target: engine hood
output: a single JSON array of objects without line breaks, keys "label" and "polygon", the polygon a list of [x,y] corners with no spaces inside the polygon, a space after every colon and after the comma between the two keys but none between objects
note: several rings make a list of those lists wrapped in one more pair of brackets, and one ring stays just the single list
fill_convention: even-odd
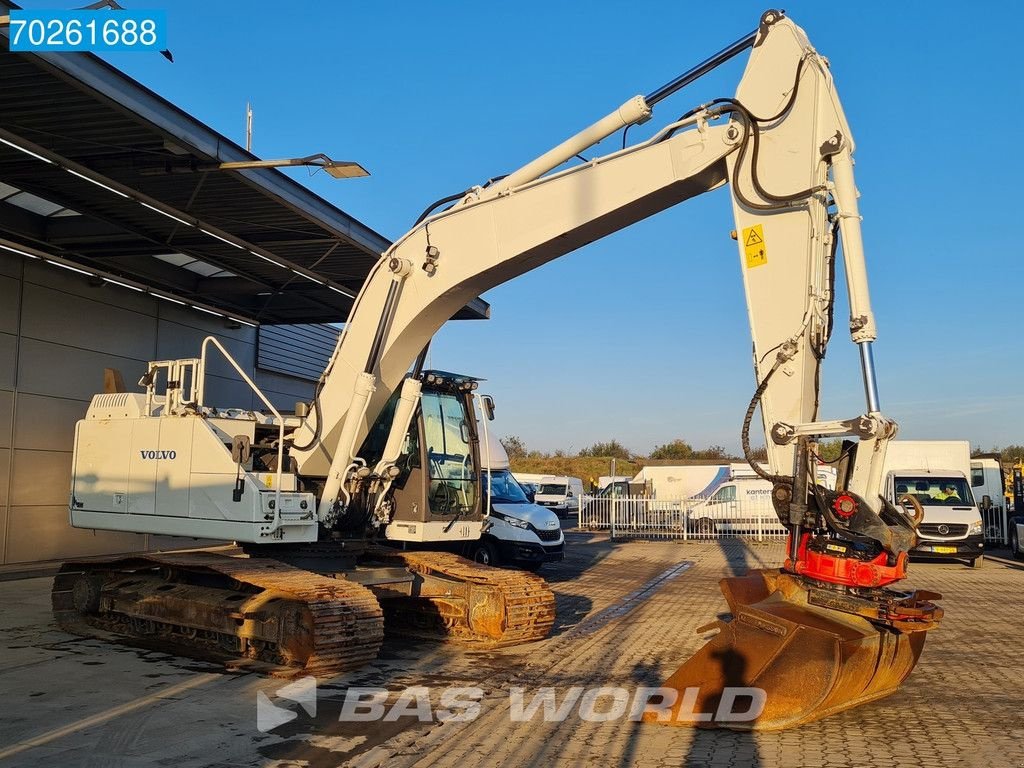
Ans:
[{"label": "engine hood", "polygon": [[554,530],[560,527],[559,519],[551,510],[533,504],[493,503],[493,508],[498,513],[523,520],[529,523],[539,530]]}]

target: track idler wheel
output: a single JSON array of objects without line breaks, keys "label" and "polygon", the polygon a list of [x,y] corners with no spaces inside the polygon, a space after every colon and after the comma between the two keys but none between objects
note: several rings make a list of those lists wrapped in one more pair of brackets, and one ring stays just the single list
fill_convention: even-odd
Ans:
[{"label": "track idler wheel", "polygon": [[91,574],[83,573],[76,578],[72,586],[72,602],[76,610],[81,614],[91,615],[99,613],[103,579]]},{"label": "track idler wheel", "polygon": [[933,593],[880,593],[870,599],[812,585],[795,575],[778,570],[758,570],[741,577],[723,579],[720,584],[732,612],[732,620],[703,627],[701,632],[717,626],[719,632],[663,684],[679,694],[670,710],[645,713],[645,720],[676,725],[742,730],[776,730],[800,725],[893,693],[912,671],[921,653],[927,630],[937,625],[943,611],[929,601],[940,597]]}]

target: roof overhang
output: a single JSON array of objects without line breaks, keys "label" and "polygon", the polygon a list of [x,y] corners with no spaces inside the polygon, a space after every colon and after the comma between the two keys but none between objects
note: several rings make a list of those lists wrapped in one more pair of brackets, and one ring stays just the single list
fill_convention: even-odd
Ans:
[{"label": "roof overhang", "polygon": [[[245,162],[259,159],[94,55],[85,53],[11,53],[7,48],[7,30],[0,27],[0,246],[50,258],[55,262],[236,317],[263,323],[345,322],[360,286],[391,242],[277,169],[205,170],[226,162]],[[490,305],[477,298],[454,316],[459,319],[488,318]],[[16,5],[0,0],[0,14]]]}]

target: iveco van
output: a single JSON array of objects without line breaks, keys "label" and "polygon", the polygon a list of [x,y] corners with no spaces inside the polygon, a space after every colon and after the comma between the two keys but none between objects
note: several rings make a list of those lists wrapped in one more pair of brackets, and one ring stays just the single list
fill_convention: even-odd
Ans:
[{"label": "iveco van", "polygon": [[510,565],[536,571],[545,563],[562,560],[564,556],[564,538],[559,519],[552,511],[530,501],[525,491],[512,475],[507,454],[499,440],[488,431],[486,448],[481,450],[481,461],[483,468],[481,491],[485,503],[490,500],[489,510],[484,519],[483,534],[479,540],[467,543],[466,555],[477,562],[490,565]]}]

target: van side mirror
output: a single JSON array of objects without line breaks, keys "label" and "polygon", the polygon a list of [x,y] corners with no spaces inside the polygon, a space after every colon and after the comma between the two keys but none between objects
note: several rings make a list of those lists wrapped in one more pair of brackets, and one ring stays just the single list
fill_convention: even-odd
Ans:
[{"label": "van side mirror", "polygon": [[982,498],[981,508],[985,510],[991,509],[992,505],[992,501],[990,496],[986,494]]},{"label": "van side mirror", "polygon": [[570,498],[574,496],[573,492],[570,489],[567,494],[568,495],[566,496]]},{"label": "van side mirror", "polygon": [[534,490],[530,489],[525,491],[525,495],[530,503],[535,503],[535,498],[536,494]]}]

